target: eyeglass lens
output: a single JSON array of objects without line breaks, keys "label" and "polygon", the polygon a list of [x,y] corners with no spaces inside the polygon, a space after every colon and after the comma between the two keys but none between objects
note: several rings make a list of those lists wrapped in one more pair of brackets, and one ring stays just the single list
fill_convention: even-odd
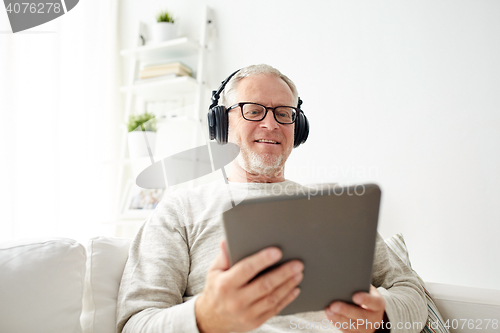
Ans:
[{"label": "eyeglass lens", "polygon": [[[242,108],[243,117],[248,120],[259,121],[265,118],[266,112],[266,108],[260,105],[254,104],[244,104]],[[274,115],[276,120],[280,123],[293,123],[295,119],[296,115],[296,110],[290,107],[286,107],[278,107],[274,109]]]}]

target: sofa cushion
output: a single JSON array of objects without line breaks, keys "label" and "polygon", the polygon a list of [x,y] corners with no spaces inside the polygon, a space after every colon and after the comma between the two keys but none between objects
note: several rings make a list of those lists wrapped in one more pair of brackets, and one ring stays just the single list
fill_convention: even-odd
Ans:
[{"label": "sofa cushion", "polygon": [[0,332],[30,333],[34,332],[41,333],[45,332],[50,333],[58,332],[81,333],[80,318],[82,307],[83,284],[85,273],[85,263],[86,259],[85,248],[75,240],[60,238],[13,242],[0,245]]},{"label": "sofa cushion", "polygon": [[127,260],[131,240],[127,239],[108,237],[97,237],[89,240],[87,248],[87,274],[85,280],[85,290],[83,303],[82,326],[84,332],[105,333],[110,333],[115,332],[116,322],[116,307],[119,287],[125,264]]},{"label": "sofa cushion", "polygon": [[[427,323],[422,332],[427,333],[449,333],[449,330],[445,326],[445,322],[429,292],[426,288],[424,282],[417,273],[413,271],[419,280],[421,284],[424,289],[427,301],[428,313]],[[412,269],[407,248],[402,234],[397,234],[385,240],[386,243],[391,250],[396,253],[401,260],[411,269]]]}]

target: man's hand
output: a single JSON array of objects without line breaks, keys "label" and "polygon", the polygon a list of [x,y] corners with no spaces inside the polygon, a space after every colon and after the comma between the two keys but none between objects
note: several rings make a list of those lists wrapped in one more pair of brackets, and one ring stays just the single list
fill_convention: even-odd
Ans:
[{"label": "man's hand", "polygon": [[267,248],[240,261],[230,268],[224,241],[222,241],[220,252],[208,271],[204,290],[195,302],[195,312],[198,328],[201,333],[220,332],[244,332],[257,328],[270,318],[277,314],[297,297],[300,291],[296,287],[302,279],[303,264],[298,261],[290,261],[251,281],[261,271],[279,261],[282,255],[281,251],[277,248]]},{"label": "man's hand", "polygon": [[382,296],[374,286],[370,286],[370,292],[368,293],[364,292],[356,293],[352,299],[354,303],[360,306],[359,307],[342,302],[333,302],[325,311],[327,318],[332,321],[334,326],[344,332],[368,332],[373,333],[379,328],[384,316],[385,308],[385,302]]}]

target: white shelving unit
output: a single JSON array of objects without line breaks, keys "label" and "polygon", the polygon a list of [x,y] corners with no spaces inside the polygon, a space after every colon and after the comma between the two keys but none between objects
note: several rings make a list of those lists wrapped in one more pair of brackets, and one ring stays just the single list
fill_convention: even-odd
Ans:
[{"label": "white shelving unit", "polygon": [[199,44],[185,37],[181,37],[173,40],[171,40],[156,44],[141,46],[131,49],[121,51],[121,56],[129,57],[133,57],[138,60],[143,61],[150,61],[161,60],[167,57],[183,57],[183,56],[196,54],[203,47]]},{"label": "white shelving unit", "polygon": [[[118,184],[117,193],[119,205],[116,209],[116,224],[130,224],[130,220],[123,220],[120,216],[123,200],[125,184],[129,178],[126,171],[131,169],[131,161],[128,156],[127,131],[127,124],[130,114],[138,114],[147,109],[149,103],[154,103],[180,100],[189,101],[189,104],[194,104],[191,114],[183,114],[182,117],[177,117],[175,121],[194,121],[200,123],[202,115],[206,114],[206,104],[204,100],[207,92],[205,70],[209,28],[212,23],[210,8],[205,8],[199,39],[195,41],[187,36],[155,44],[142,45],[140,36],[145,27],[143,23],[139,23],[137,33],[134,37],[134,43],[138,43],[134,48],[123,50],[119,53],[126,61],[130,61],[130,74],[126,85],[119,90],[126,95],[122,129],[123,133],[121,141],[120,156],[118,161],[117,184]],[[191,59],[191,66],[195,77],[184,76],[143,80],[138,80],[139,69],[142,63],[171,62],[176,62],[186,58]],[[193,133],[193,142],[198,142],[202,133]],[[157,117],[157,121],[173,121],[167,116]],[[138,109],[137,105],[143,106]]]},{"label": "white shelving unit", "polygon": [[179,95],[183,95],[191,93],[200,86],[195,78],[185,76],[179,76],[181,77],[154,80],[156,79],[148,79],[147,82],[134,84],[120,88],[121,92],[132,95],[139,96],[149,102],[163,101],[171,96],[175,97]]}]

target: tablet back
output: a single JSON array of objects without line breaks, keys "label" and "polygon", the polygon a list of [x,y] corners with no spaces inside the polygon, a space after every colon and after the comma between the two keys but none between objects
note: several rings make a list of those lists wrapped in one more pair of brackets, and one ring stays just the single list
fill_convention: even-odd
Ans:
[{"label": "tablet back", "polygon": [[314,195],[301,193],[296,195],[248,199],[223,214],[224,227],[231,266],[240,260],[270,246],[276,246],[282,250],[283,256],[280,262],[271,268],[289,260],[298,259],[304,263],[304,277],[300,285],[301,292],[297,298],[282,311],[280,315],[292,314],[300,312],[324,310],[332,301],[339,300],[352,304],[352,294],[361,291],[369,291],[377,229],[381,191],[377,185],[369,184],[349,187],[330,186]]}]

